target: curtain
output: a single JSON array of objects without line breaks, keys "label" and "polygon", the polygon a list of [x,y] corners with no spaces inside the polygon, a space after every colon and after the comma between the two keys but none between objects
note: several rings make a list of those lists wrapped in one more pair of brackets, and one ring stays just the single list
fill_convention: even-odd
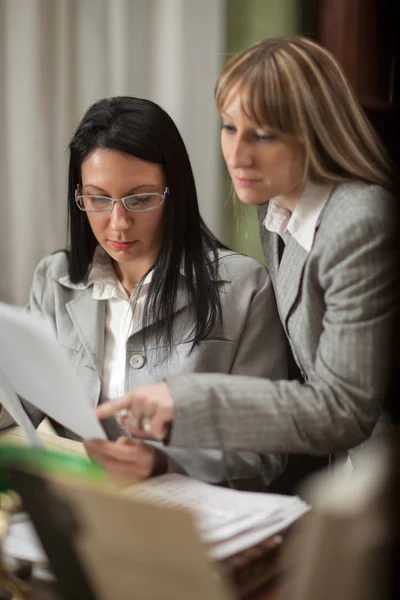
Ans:
[{"label": "curtain", "polygon": [[101,97],[123,94],[145,97],[158,103],[169,112],[181,131],[191,158],[197,184],[202,215],[214,233],[221,238],[223,231],[220,180],[221,167],[218,137],[218,121],[213,102],[213,90],[218,72],[223,63],[225,1],[221,0],[71,0],[0,0],[0,300],[23,305],[26,301],[34,269],[41,257],[66,245],[66,205],[67,145],[79,121],[90,104]]}]

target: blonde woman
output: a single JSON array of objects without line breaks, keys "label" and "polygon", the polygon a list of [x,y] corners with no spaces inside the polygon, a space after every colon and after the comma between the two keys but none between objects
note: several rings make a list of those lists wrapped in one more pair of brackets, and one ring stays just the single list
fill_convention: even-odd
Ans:
[{"label": "blonde woman", "polygon": [[222,119],[221,142],[223,154],[238,198],[245,204],[258,205],[261,239],[277,300],[280,317],[304,381],[275,381],[215,374],[181,376],[153,385],[134,388],[123,397],[97,409],[101,418],[127,407],[138,423],[130,427],[135,434],[160,439],[178,446],[319,454],[350,452],[350,458],[356,458],[354,448],[384,429],[383,410],[390,386],[395,322],[398,300],[398,252],[396,200],[393,196],[389,161],[361,109],[338,63],[330,53],[309,39],[280,37],[263,40],[233,57],[225,66],[216,85],[216,103]]}]

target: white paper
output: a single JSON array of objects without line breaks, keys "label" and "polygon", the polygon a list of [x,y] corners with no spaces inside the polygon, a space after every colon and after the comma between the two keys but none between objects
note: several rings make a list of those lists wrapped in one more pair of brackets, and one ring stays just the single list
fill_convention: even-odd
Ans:
[{"label": "white paper", "polygon": [[252,547],[257,544],[282,532],[295,522],[298,519],[309,510],[304,504],[296,508],[292,507],[289,511],[284,511],[278,520],[263,524],[259,524],[248,531],[244,531],[233,537],[222,541],[212,546],[209,551],[210,555],[213,560],[222,560],[242,551]]},{"label": "white paper", "polygon": [[[66,355],[60,347],[50,326],[43,318],[4,304],[0,304],[0,368],[10,388],[23,399],[28,401],[56,421],[84,439],[100,438],[106,439],[105,433],[92,408],[88,403],[79,381]],[[6,401],[14,406],[14,414],[18,409],[13,397],[8,394]],[[16,419],[20,426],[29,434],[22,422]]]},{"label": "white paper", "polygon": [[3,405],[14,420],[24,431],[31,444],[39,447],[43,447],[43,444],[30,419],[26,413],[18,397],[12,389],[6,378],[2,373],[0,368],[0,400],[2,405]]},{"label": "white paper", "polygon": [[145,500],[155,502],[166,507],[184,508],[193,514],[200,536],[210,546],[209,552],[212,559],[223,559],[249,547],[284,530],[302,515],[310,509],[299,497],[239,491],[210,485],[196,479],[176,474],[168,474],[147,480],[129,488],[122,492],[126,495]]},{"label": "white paper", "polygon": [[2,545],[2,553],[7,558],[26,560],[32,562],[42,562],[46,563],[48,559],[29,517],[26,513],[19,513],[12,517],[9,529]]}]

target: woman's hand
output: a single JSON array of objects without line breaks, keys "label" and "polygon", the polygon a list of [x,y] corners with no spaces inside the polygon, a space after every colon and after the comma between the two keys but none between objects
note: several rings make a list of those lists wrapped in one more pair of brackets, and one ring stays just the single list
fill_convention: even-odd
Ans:
[{"label": "woman's hand", "polygon": [[111,416],[123,410],[127,410],[127,414],[121,418],[121,422],[125,429],[138,437],[162,440],[167,436],[174,416],[174,402],[167,384],[163,382],[159,383],[135,387],[130,390],[123,396],[114,400],[100,404],[96,410],[96,415],[100,420]]},{"label": "woman's hand", "polygon": [[109,473],[113,474],[134,475],[138,480],[142,480],[154,475],[159,475],[166,472],[167,468],[167,460],[165,455],[158,449],[142,441],[125,437],[120,437],[115,442],[103,440],[96,440],[84,441],[84,445],[87,452],[90,457],[98,461]]}]

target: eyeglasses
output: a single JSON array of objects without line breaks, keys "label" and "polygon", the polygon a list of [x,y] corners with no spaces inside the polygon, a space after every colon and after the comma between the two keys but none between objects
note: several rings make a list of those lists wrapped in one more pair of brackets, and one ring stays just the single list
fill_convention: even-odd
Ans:
[{"label": "eyeglasses", "polygon": [[104,196],[83,194],[78,196],[78,192],[75,193],[75,202],[80,210],[86,212],[111,212],[116,202],[121,202],[127,211],[138,212],[142,212],[157,209],[162,205],[169,191],[167,186],[163,194],[155,193],[145,193],[132,195],[118,199],[116,199]]}]

